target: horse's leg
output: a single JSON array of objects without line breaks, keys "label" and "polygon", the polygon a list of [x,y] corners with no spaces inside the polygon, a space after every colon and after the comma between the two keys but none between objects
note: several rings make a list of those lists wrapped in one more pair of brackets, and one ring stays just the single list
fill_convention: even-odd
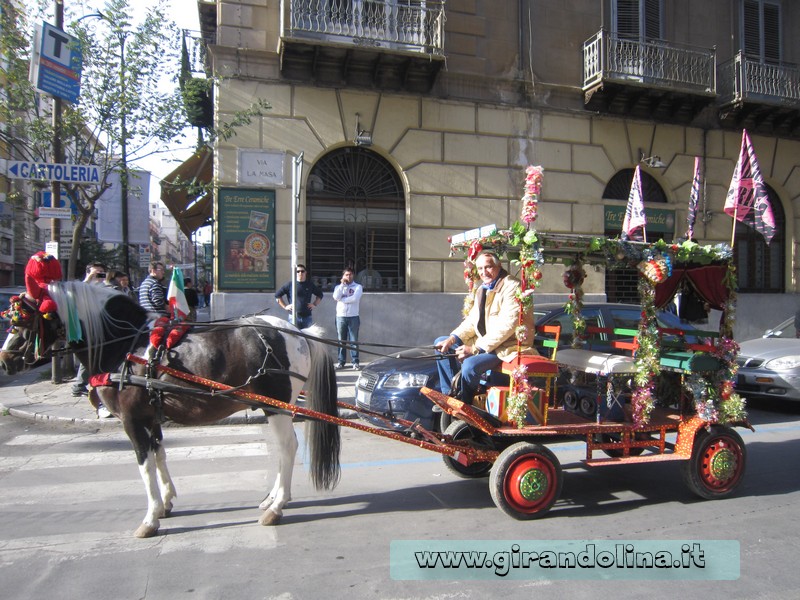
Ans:
[{"label": "horse's leg", "polygon": [[282,516],[282,510],[291,498],[291,487],[293,468],[297,450],[298,444],[291,417],[287,415],[270,415],[269,426],[275,436],[279,452],[278,470],[274,486],[268,497],[261,503],[260,508],[265,511],[258,522],[263,525],[277,525]]},{"label": "horse's leg", "polygon": [[155,452],[156,464],[160,494],[163,505],[163,517],[169,517],[173,506],[173,500],[177,495],[175,487],[168,470],[166,462],[166,452],[163,443],[163,438],[161,426],[157,425],[157,433],[154,433],[158,440],[158,446]]},{"label": "horse's leg", "polygon": [[134,537],[143,538],[151,537],[157,534],[159,526],[159,519],[164,513],[164,506],[158,484],[157,471],[157,457],[160,441],[153,438],[153,432],[158,426],[153,422],[145,422],[141,420],[135,420],[122,414],[123,426],[133,445],[139,467],[140,474],[144,483],[148,499],[148,507],[144,520],[134,533]]}]

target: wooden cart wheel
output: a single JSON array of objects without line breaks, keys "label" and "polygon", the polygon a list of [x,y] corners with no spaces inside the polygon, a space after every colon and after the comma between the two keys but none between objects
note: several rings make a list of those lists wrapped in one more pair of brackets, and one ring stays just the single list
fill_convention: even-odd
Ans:
[{"label": "wooden cart wheel", "polygon": [[520,442],[505,449],[500,455],[492,468],[489,481],[491,496],[497,507],[510,516],[519,520],[528,520],[542,517],[549,511],[560,495],[563,483],[562,469],[555,455],[548,449],[540,445],[526,442]]},{"label": "wooden cart wheel", "polygon": [[691,459],[683,463],[683,472],[684,480],[691,491],[704,499],[713,499],[722,498],[732,494],[740,482],[744,473],[746,464],[746,449],[740,435],[729,427],[714,425],[710,430],[700,429],[695,437]]},{"label": "wooden cart wheel", "polygon": [[[472,440],[477,446],[489,449],[494,448],[491,438],[482,432],[470,427],[466,422],[459,420],[455,420],[450,424],[445,433],[457,441]],[[442,455],[444,463],[450,472],[461,478],[470,479],[479,478],[488,476],[492,466],[492,462],[479,462],[466,466],[460,463],[450,456]]]}]

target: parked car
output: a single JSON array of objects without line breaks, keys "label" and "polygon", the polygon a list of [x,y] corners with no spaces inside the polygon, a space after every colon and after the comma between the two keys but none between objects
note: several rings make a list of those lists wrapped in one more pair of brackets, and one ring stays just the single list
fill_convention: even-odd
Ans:
[{"label": "parked car", "polygon": [[786,399],[796,401],[800,401],[800,340],[797,336],[795,318],[791,317],[772,329],[767,330],[761,338],[741,342],[739,355],[737,361],[739,368],[735,389],[739,393],[746,396],[759,396]]},{"label": "parked car", "polygon": [[[356,409],[365,409],[382,414],[395,416],[412,422],[418,419],[423,427],[429,430],[441,431],[442,419],[440,409],[419,392],[424,386],[440,391],[439,377],[432,347],[411,349],[386,358],[382,358],[371,362],[363,368],[356,385]],[[582,313],[589,327],[638,329],[642,307],[632,304],[594,303],[584,305]],[[538,325],[561,324],[560,348],[572,345],[574,333],[572,318],[560,303],[544,303],[534,306]],[[671,328],[691,329],[690,325],[682,324],[677,316],[668,312],[660,312],[658,318],[660,325]],[[619,352],[601,342],[593,344],[593,349],[605,352]],[[377,426],[384,426],[385,422],[362,413],[361,417]],[[448,415],[444,416],[445,423],[449,422]]]}]

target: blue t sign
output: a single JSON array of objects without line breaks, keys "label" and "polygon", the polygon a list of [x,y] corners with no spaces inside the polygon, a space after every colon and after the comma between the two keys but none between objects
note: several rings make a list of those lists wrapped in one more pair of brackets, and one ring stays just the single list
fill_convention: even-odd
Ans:
[{"label": "blue t sign", "polygon": [[80,92],[80,79],[82,64],[82,57],[78,39],[47,23],[43,23],[41,33],[38,70],[35,82],[37,88],[41,91],[64,99],[73,103],[77,102]]}]

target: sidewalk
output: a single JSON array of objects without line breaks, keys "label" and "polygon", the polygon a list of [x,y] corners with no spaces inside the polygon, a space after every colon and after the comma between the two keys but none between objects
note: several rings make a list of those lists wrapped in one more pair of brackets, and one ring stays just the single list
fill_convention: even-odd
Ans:
[{"label": "sidewalk", "polygon": [[[0,414],[33,420],[102,426],[121,427],[120,421],[115,418],[99,419],[86,396],[72,397],[70,382],[54,384],[50,381],[51,367],[46,365],[14,376],[0,375]],[[338,391],[339,401],[353,405],[355,401],[355,387],[359,371],[337,371]],[[265,422],[264,412],[258,410],[246,410],[235,414],[215,424],[240,424]],[[357,418],[354,410],[339,409],[340,416],[344,418]],[[173,425],[167,422],[165,426]]]}]

